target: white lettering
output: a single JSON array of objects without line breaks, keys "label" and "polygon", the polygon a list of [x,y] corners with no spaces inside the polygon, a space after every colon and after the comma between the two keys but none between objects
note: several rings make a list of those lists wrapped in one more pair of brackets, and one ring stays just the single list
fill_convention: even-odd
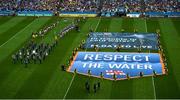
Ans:
[{"label": "white lettering", "polygon": [[131,56],[129,55],[124,55],[124,60],[127,61],[131,61]]},{"label": "white lettering", "polygon": [[114,60],[117,61],[118,59],[122,59],[123,57],[123,55],[114,55]]},{"label": "white lettering", "polygon": [[123,64],[121,69],[129,69],[131,68],[127,65],[129,64]]},{"label": "white lettering", "polygon": [[149,60],[149,56],[145,56],[145,60],[148,62]]},{"label": "white lettering", "polygon": [[152,65],[148,64],[129,64],[125,63],[127,64],[109,64],[109,68],[111,69],[115,69],[113,68],[118,69],[142,69],[140,70],[145,69],[152,69]]},{"label": "white lettering", "polygon": [[97,60],[102,60],[103,59],[103,55],[101,54],[97,54],[96,53],[95,60],[99,61]]},{"label": "white lettering", "polygon": [[133,61],[142,61],[142,59],[139,59],[142,57],[140,55],[137,55],[133,56]]},{"label": "white lettering", "polygon": [[112,56],[114,55],[104,55],[104,60],[106,61],[110,61],[114,58]]},{"label": "white lettering", "polygon": [[95,55],[92,54],[86,54],[84,58],[84,60],[93,60],[93,56]]}]

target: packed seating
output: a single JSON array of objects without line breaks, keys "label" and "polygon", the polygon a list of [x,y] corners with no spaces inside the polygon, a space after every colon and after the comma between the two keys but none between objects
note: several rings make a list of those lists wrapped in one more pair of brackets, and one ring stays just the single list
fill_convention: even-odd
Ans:
[{"label": "packed seating", "polygon": [[133,0],[129,1],[127,0],[124,4],[124,5],[126,8],[128,12],[142,12],[142,8],[143,8],[142,2],[141,2],[138,0]]},{"label": "packed seating", "polygon": [[71,0],[67,1],[69,0],[64,0],[63,2],[58,5],[60,9],[59,10],[67,12],[96,12],[98,7],[97,8],[97,4],[91,0],[77,0],[75,1]]},{"label": "packed seating", "polygon": [[146,0],[145,5],[144,13],[145,12],[150,12],[154,11],[159,12],[179,12],[180,10],[180,2],[179,2],[176,0]]},{"label": "packed seating", "polygon": [[41,10],[52,11],[57,9],[57,5],[59,2],[59,0],[20,0],[18,3],[18,10]]},{"label": "packed seating", "polygon": [[123,2],[124,1],[120,0],[115,2],[110,2],[104,1],[102,6],[101,13],[102,16],[110,16],[108,17],[113,16],[114,16],[116,12],[125,12],[125,8],[123,4]]},{"label": "packed seating", "polygon": [[17,6],[17,2],[16,1],[18,0],[0,0],[0,11],[4,11],[15,10]]},{"label": "packed seating", "polygon": [[[164,16],[168,15],[166,16],[176,15],[180,15],[179,13],[175,13],[178,12],[180,12],[180,2],[179,2],[176,0],[143,0],[145,1],[139,0],[113,0],[115,1],[111,2],[104,1],[102,9],[101,8],[102,15],[107,16],[113,16],[114,14],[115,13],[120,12],[124,12],[126,14],[130,13],[133,14],[139,13],[140,14],[149,13],[146,15],[159,16]],[[106,13],[106,15],[103,14]]]},{"label": "packed seating", "polygon": [[[130,13],[137,12],[141,13],[148,12],[180,12],[180,2],[177,0],[0,0],[0,11],[7,11],[12,10],[17,12],[20,13],[22,13],[18,11],[26,11],[24,12],[31,11],[52,11],[47,13],[56,12],[58,12],[57,11],[61,13],[64,12],[94,12],[98,13],[101,12],[103,16],[104,15],[107,14],[110,16],[112,16],[119,12]],[[42,12],[45,13],[47,12]]]},{"label": "packed seating", "polygon": [[167,11],[175,12],[179,12],[180,10],[180,2],[179,2],[176,0],[144,0],[144,2],[140,0],[114,0],[114,2],[110,2],[104,1],[103,4],[102,11],[110,11],[112,12],[117,11],[117,8],[122,7],[126,8],[126,11],[129,12],[150,12],[148,11],[153,12],[151,11],[156,12],[169,12]]}]

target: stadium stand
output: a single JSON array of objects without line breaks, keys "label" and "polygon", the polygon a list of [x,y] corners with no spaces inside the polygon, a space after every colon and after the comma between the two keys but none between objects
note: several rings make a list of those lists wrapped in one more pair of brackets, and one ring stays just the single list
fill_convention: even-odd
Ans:
[{"label": "stadium stand", "polygon": [[75,0],[77,1],[71,0],[16,0],[1,0],[0,9],[0,15],[12,15],[15,13],[19,16],[52,16],[56,14],[58,15],[63,14],[70,14],[68,15],[74,14],[76,14],[71,16],[74,17],[80,17],[76,15],[79,15],[84,14],[84,17],[85,16],[93,14],[93,18],[94,17],[97,16],[95,14],[106,17],[126,15],[129,17],[138,17],[142,15],[150,17],[176,17],[180,16],[180,2],[176,0]]},{"label": "stadium stand", "polygon": [[6,16],[13,15],[15,12],[15,10],[17,6],[16,0],[0,0],[0,16]]},{"label": "stadium stand", "polygon": [[15,10],[17,6],[17,4],[16,0],[0,0],[0,11],[6,11]]},{"label": "stadium stand", "polygon": [[35,10],[39,11],[40,10],[49,11],[53,11],[57,9],[57,4],[58,6],[59,2],[58,0],[19,0],[17,9],[22,11],[23,10]]},{"label": "stadium stand", "polygon": [[61,3],[60,2],[59,8],[60,6],[60,11],[69,12],[96,12],[97,11],[97,7],[98,5],[94,2],[91,0],[81,0],[71,1],[66,0],[64,1]]}]

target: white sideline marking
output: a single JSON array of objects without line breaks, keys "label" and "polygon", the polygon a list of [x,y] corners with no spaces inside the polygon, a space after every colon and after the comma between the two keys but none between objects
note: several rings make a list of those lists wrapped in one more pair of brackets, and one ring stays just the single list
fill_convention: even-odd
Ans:
[{"label": "white sideline marking", "polygon": [[75,77],[75,74],[74,74],[72,79],[70,83],[66,92],[63,98],[63,100],[65,100],[66,97],[69,91],[70,87],[71,87]]},{"label": "white sideline marking", "polygon": [[147,22],[145,18],[145,31],[148,32],[147,27]]},{"label": "white sideline marking", "polygon": [[[65,94],[63,98],[63,100],[65,100],[66,97],[73,82],[75,77],[75,75],[74,75],[71,81]],[[94,31],[96,31],[99,25],[101,18],[101,16],[98,22]]]},{"label": "white sideline marking", "polygon": [[154,80],[154,77],[152,75],[152,81],[154,93],[154,99],[156,100],[156,92]]},{"label": "white sideline marking", "polygon": [[33,21],[23,29],[17,33],[4,43],[0,46],[0,48],[6,44],[14,38],[19,34],[29,27],[29,26],[33,24],[35,20]]},{"label": "white sideline marking", "polygon": [[[156,100],[156,92],[154,80],[154,77],[152,75],[152,83],[153,87],[154,99]],[[147,27],[147,22],[145,18],[145,26],[146,32],[148,32]]]},{"label": "white sideline marking", "polygon": [[101,20],[101,16],[95,28],[94,33],[96,31],[98,27]]}]

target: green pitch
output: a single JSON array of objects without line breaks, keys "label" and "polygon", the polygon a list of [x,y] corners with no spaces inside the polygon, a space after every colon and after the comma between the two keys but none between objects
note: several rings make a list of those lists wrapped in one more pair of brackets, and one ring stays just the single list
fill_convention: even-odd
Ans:
[{"label": "green pitch", "polygon": [[[165,98],[180,98],[180,32],[180,19],[159,18],[145,19],[112,18],[89,18],[81,22],[80,23],[81,32],[72,31],[67,34],[64,38],[60,39],[58,45],[47,58],[42,64],[32,64],[28,65],[28,68],[24,68],[24,65],[20,64],[13,64],[12,62],[11,55],[16,52],[30,40],[32,32],[36,32],[45,26],[50,24],[55,21],[59,20],[60,22],[57,27],[50,31],[48,33],[43,39],[36,40],[40,43],[43,42],[52,43],[54,36],[54,32],[58,32],[65,27],[74,21],[74,18],[43,17],[38,18],[30,17],[0,17],[0,98],[39,98],[70,99],[74,98],[79,99],[120,99],[124,98],[131,99],[148,98],[152,99]],[[121,29],[123,29],[127,32],[132,32],[136,29],[138,29],[138,32],[156,32],[157,29],[160,29],[161,33],[161,41],[163,44],[168,62],[168,69],[169,71],[167,76],[150,77],[120,81],[100,80],[102,79],[93,78],[76,74],[69,73],[61,71],[61,65],[66,64],[69,58],[72,54],[74,48],[78,47],[82,40],[86,39],[90,27],[92,27],[94,31],[98,32],[102,32],[106,29],[110,32],[121,32]],[[94,83],[100,81],[101,83],[101,89],[94,94],[92,88]],[[87,80],[90,80],[91,88],[91,93],[87,93],[85,89],[84,85]],[[65,18],[68,21],[64,21]]]}]

